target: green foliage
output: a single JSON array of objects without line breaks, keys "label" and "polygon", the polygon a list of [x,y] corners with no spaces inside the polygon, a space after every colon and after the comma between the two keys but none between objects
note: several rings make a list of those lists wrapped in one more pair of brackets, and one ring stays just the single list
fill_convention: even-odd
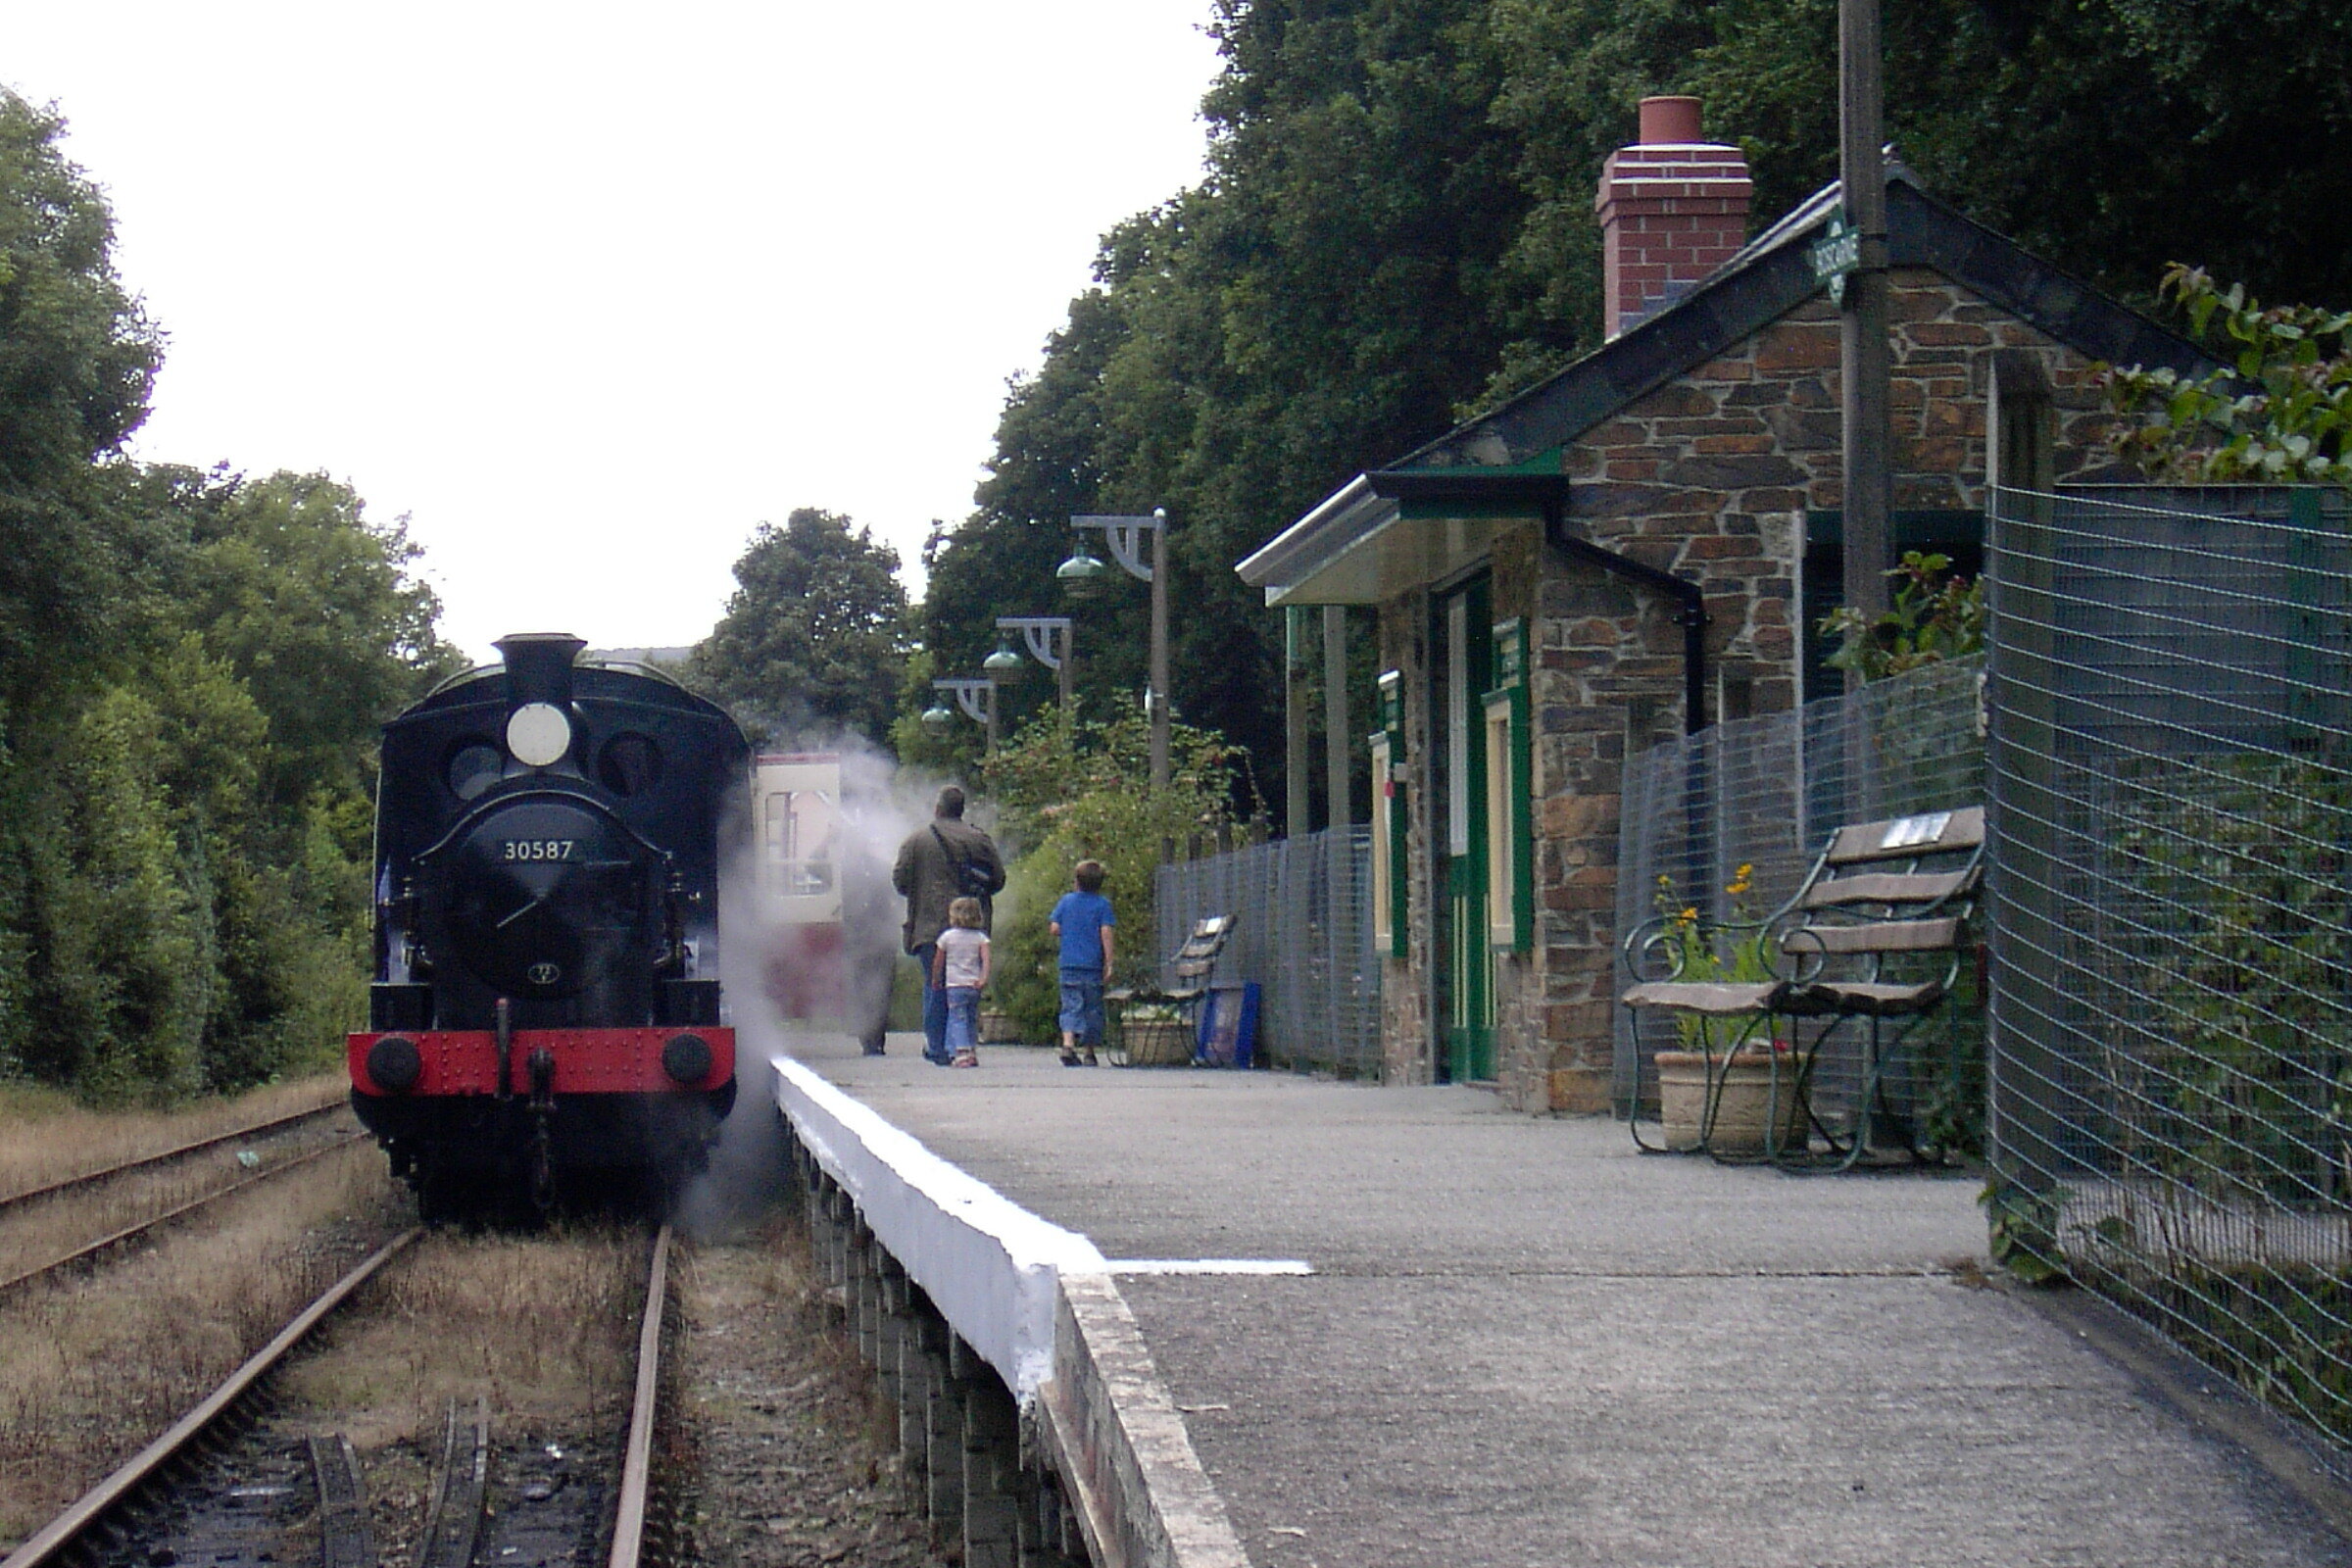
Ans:
[{"label": "green foliage", "polygon": [[400,524],[372,524],[353,491],[321,476],[137,467],[118,453],[144,414],[160,339],[112,270],[112,220],[99,190],[57,152],[62,122],[0,90],[0,1076],[30,1075],[94,1099],[160,1099],[247,1085],[332,1057],[339,1032],[364,1014],[375,726],[456,662],[434,636],[435,596],[408,573],[416,554]]},{"label": "green foliage", "polygon": [[1106,870],[1104,889],[1116,911],[1118,967],[1129,978],[1151,978],[1161,951],[1154,922],[1154,882],[1162,842],[1232,825],[1238,752],[1217,735],[1185,725],[1171,726],[1170,787],[1155,794],[1147,788],[1150,726],[1137,705],[1122,704],[1108,722],[1071,721],[1053,709],[1028,725],[984,767],[988,790],[1000,808],[1000,837],[1021,850],[1008,868],[1008,888],[999,905],[996,999],[1029,1039],[1050,1038],[1057,1001],[1057,950],[1047,928],[1052,906],[1071,886],[1072,870],[1081,858],[1099,859]]},{"label": "green foliage", "polygon": [[2159,292],[2184,311],[2196,335],[2214,343],[2232,368],[2187,378],[2168,368],[2105,368],[2101,377],[2112,408],[2132,419],[2114,430],[2110,442],[2117,454],[2166,482],[2330,483],[2352,487],[2352,315],[2304,306],[2261,307],[2240,282],[2223,290],[2206,270],[2176,263],[2167,269]]},{"label": "green foliage", "polygon": [[[1695,905],[1683,905],[1671,875],[1659,874],[1654,895],[1656,939],[1648,945],[1668,966],[1664,978],[1687,983],[1760,983],[1778,978],[1778,954],[1770,928],[1754,916],[1745,900],[1752,889],[1753,865],[1742,863],[1723,891],[1733,900],[1726,921],[1707,921]],[[1701,1014],[1677,1011],[1674,1022],[1687,1050],[1709,1050],[1747,1042],[1735,1026],[1733,1036],[1717,1042],[1714,1032],[1718,1021]]]},{"label": "green foliage", "polygon": [[1873,618],[1850,607],[1840,607],[1819,622],[1822,636],[1840,638],[1840,647],[1825,661],[1834,667],[1859,671],[1866,681],[1879,680],[1932,664],[1981,655],[1984,648],[1985,611],[1982,582],[1952,574],[1950,559],[1940,554],[1908,551],[1897,567],[1886,574],[1895,583],[1890,610]]},{"label": "green foliage", "polygon": [[2351,786],[2339,768],[2267,755],[2164,767],[2134,781],[2124,804],[2127,824],[2116,838],[2120,866],[2143,908],[2140,924],[2162,936],[2149,947],[2131,1042],[2117,1046],[2109,1062],[2131,1155],[2180,1187],[2223,1200],[2308,1204],[2340,1202],[2352,1177],[2352,1010],[2344,1001],[2346,956],[2352,952]]},{"label": "green foliage", "polygon": [[112,508],[97,461],[114,454],[144,417],[161,338],[113,271],[112,220],[99,189],[58,150],[65,126],[60,118],[0,87],[0,697],[16,711],[54,695],[57,659],[96,659],[114,619],[117,580],[134,544]]},{"label": "green foliage", "polygon": [[898,554],[843,515],[811,507],[792,511],[783,528],[762,522],[733,569],[739,585],[716,627],[695,651],[690,673],[765,739],[795,735],[823,737],[850,731],[876,743],[890,736],[904,658],[906,598],[897,577]]},{"label": "green foliage", "polygon": [[2028,1285],[2065,1283],[2064,1254],[2057,1241],[2058,1204],[2051,1197],[1995,1174],[1981,1193],[1977,1202],[1987,1211],[1988,1249],[1992,1260]]}]

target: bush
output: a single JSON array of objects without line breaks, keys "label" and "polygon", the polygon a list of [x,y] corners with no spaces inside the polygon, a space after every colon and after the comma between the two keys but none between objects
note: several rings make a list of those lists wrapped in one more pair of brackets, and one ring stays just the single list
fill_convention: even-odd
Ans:
[{"label": "bush", "polygon": [[1156,795],[1147,788],[1150,727],[1137,705],[1125,703],[1108,722],[1074,721],[1057,709],[1036,718],[985,764],[985,778],[1000,809],[1001,834],[1019,850],[1011,863],[998,930],[996,1000],[1027,1040],[1054,1038],[1058,1004],[1057,948],[1048,929],[1049,917],[1080,859],[1095,858],[1105,866],[1104,892],[1116,911],[1117,980],[1152,979],[1161,951],[1153,912],[1154,883],[1162,842],[1233,824],[1233,771],[1244,754],[1211,732],[1172,725],[1169,787]]}]

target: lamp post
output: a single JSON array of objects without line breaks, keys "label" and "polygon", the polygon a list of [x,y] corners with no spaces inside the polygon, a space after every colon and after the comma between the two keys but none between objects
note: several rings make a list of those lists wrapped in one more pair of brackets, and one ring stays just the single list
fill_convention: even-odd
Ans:
[{"label": "lamp post", "polygon": [[[1074,705],[1074,624],[1068,616],[1000,616],[995,623],[1001,633],[1019,633],[1031,658],[1056,674],[1058,700],[1066,714]],[[993,674],[1005,675],[1018,670],[1023,661],[1007,644],[983,662],[983,667]]]},{"label": "lamp post", "polygon": [[[993,678],[966,678],[934,679],[933,687],[971,719],[982,724],[986,731],[985,755],[993,756],[997,748],[998,734],[996,683]],[[927,733],[943,737],[954,721],[954,712],[942,701],[923,712],[919,719]]]},{"label": "lamp post", "polygon": [[[1166,510],[1156,508],[1151,514],[1074,514],[1069,519],[1074,529],[1102,529],[1113,559],[1130,575],[1151,585],[1150,673],[1146,699],[1151,727],[1150,781],[1154,794],[1166,790],[1169,774],[1169,747]],[[1082,542],[1074,555],[1057,568],[1056,577],[1068,584],[1082,584],[1102,575],[1105,564],[1087,553]],[[1142,560],[1142,534],[1151,533],[1151,562]]]}]

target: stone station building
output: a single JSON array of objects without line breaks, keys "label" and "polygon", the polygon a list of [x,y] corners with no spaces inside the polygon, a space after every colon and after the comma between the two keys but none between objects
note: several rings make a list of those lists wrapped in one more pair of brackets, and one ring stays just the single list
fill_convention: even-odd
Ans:
[{"label": "stone station building", "polygon": [[[1836,184],[1747,240],[1748,172],[1739,149],[1701,141],[1695,100],[1644,102],[1641,142],[1610,157],[1597,194],[1611,336],[1602,348],[1386,467],[1357,475],[1238,566],[1272,606],[1377,606],[1382,675],[1381,726],[1374,736],[1374,906],[1384,958],[1383,1080],[1491,1082],[1521,1110],[1586,1112],[1609,1108],[1620,772],[1628,756],[1689,730],[1835,694],[1800,629],[1829,610],[1841,589],[1839,317],[1808,254],[1838,213]],[[1938,548],[1975,569],[1987,487],[2100,478],[2108,420],[2092,380],[2097,362],[2207,368],[2191,346],[1938,202],[1888,159],[1895,485],[1892,548]]]}]

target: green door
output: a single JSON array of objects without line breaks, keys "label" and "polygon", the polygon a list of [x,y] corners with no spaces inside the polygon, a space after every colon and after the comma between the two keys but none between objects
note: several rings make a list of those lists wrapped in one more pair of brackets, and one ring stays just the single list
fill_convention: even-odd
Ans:
[{"label": "green door", "polygon": [[1494,1077],[1493,959],[1488,928],[1485,761],[1480,696],[1490,683],[1492,628],[1490,583],[1483,575],[1439,599],[1433,641],[1443,652],[1442,739],[1436,763],[1442,774],[1445,820],[1437,826],[1439,885],[1446,889],[1445,998],[1446,1077],[1453,1082],[1489,1082]]}]

